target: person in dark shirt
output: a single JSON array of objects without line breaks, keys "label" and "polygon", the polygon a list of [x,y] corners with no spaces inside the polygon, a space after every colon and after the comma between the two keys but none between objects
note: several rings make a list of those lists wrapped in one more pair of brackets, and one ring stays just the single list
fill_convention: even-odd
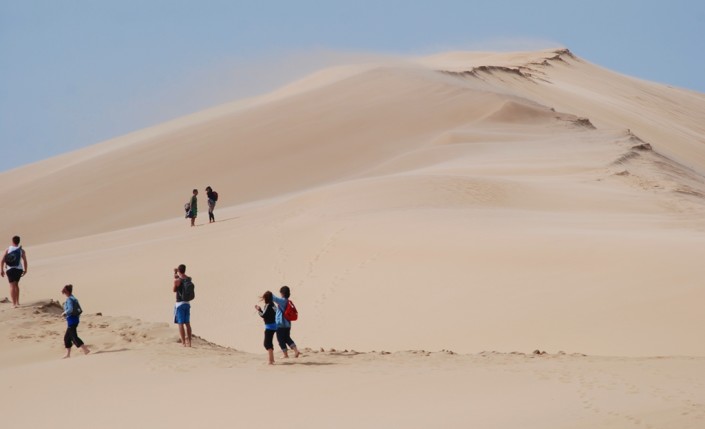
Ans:
[{"label": "person in dark shirt", "polygon": [[191,227],[195,226],[195,221],[197,217],[198,211],[198,205],[197,207],[198,199],[197,201],[198,190],[194,188],[193,192],[193,196],[191,197],[188,216],[191,220]]},{"label": "person in dark shirt", "polygon": [[192,279],[186,275],[186,266],[183,263],[174,269],[174,278],[173,289],[172,289],[176,296],[176,301],[174,313],[174,323],[178,324],[181,343],[186,347],[191,347],[192,331],[190,321],[190,312],[191,306],[189,302],[184,300],[182,283],[185,279],[189,281]]},{"label": "person in dark shirt", "polygon": [[264,346],[268,353],[268,362],[271,366],[275,363],[273,349],[274,349],[273,340],[277,330],[276,312],[272,297],[273,297],[272,292],[266,291],[260,299],[265,302],[265,307],[261,308],[259,305],[255,305],[255,308],[263,319],[265,328],[264,335]]},{"label": "person in dark shirt", "polygon": [[217,202],[218,198],[218,193],[212,190],[211,186],[206,187],[207,197],[208,209],[209,219],[209,223],[215,222],[215,220],[213,211]]}]

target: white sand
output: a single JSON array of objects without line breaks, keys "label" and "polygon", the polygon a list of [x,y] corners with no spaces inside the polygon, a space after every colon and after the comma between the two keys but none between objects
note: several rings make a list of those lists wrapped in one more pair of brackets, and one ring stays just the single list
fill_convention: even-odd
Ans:
[{"label": "white sand", "polygon": [[[87,421],[102,428],[144,423],[150,427],[229,422],[246,425],[273,419],[278,385],[298,386],[281,409],[293,427],[424,427],[457,424],[470,427],[659,427],[698,428],[705,424],[705,357],[700,327],[705,323],[702,252],[705,241],[705,95],[620,76],[558,50],[527,53],[453,53],[389,64],[354,66],[324,71],[266,96],[220,107],[0,175],[0,238],[21,234],[30,260],[30,272],[21,282],[23,303],[59,299],[62,285],[72,282],[85,310],[106,316],[86,316],[78,332],[98,354],[60,362],[62,322],[29,305],[16,311],[0,303],[0,403],[19,410],[10,427],[70,426],[62,416],[66,386],[78,373],[85,384],[74,396]],[[293,366],[263,367],[262,326],[252,307],[265,289],[275,290],[288,283],[301,314],[292,334],[301,347],[393,351],[393,355],[308,353]],[[198,288],[192,314],[195,334],[231,350],[199,342],[193,351],[176,345],[172,318],[171,269],[185,262]],[[198,228],[189,228],[181,209],[195,186],[200,190]],[[204,188],[211,184],[220,194],[215,223],[208,226]],[[180,413],[174,395],[184,389],[194,393],[193,412]],[[451,350],[462,355],[408,353],[403,350]],[[505,353],[548,350],[551,356],[533,357]]]}]

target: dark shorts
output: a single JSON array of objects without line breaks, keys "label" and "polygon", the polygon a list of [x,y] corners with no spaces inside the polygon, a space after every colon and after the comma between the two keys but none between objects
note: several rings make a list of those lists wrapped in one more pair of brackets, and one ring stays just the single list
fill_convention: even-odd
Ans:
[{"label": "dark shorts", "polygon": [[20,279],[24,271],[20,269],[14,268],[12,268],[8,270],[7,269],[6,274],[9,282],[11,283],[18,282]]},{"label": "dark shorts", "polygon": [[292,349],[296,346],[296,345],[292,338],[290,334],[291,328],[287,328],[279,327],[276,332],[277,339],[280,347],[282,351],[287,351],[287,346]]},{"label": "dark shorts", "polygon": [[276,333],[276,331],[275,330],[265,329],[264,336],[264,349],[269,350],[274,348],[273,340]]},{"label": "dark shorts", "polygon": [[175,314],[174,323],[179,324],[183,324],[190,323],[190,304],[185,303],[175,308]]}]

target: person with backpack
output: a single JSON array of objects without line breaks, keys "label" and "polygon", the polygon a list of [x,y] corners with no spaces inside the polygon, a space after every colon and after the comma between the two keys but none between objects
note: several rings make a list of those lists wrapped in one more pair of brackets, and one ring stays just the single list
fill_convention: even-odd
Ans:
[{"label": "person with backpack", "polygon": [[186,205],[187,213],[186,217],[191,219],[191,227],[194,227],[198,212],[198,199],[197,201],[198,190],[194,188],[193,194],[190,200]]},{"label": "person with backpack", "polygon": [[287,347],[291,349],[295,352],[295,357],[299,357],[300,353],[290,334],[291,330],[291,321],[298,319],[298,314],[296,308],[290,300],[290,288],[287,286],[281,286],[280,291],[281,297],[273,296],[273,301],[277,304],[276,313],[276,317],[277,329],[276,334],[279,346],[283,354],[282,358],[289,358],[288,354]]},{"label": "person with backpack", "polygon": [[209,185],[206,189],[208,202],[209,223],[215,222],[213,211],[218,200],[218,193],[212,190],[212,189]]},{"label": "person with backpack", "polygon": [[64,304],[64,311],[61,317],[65,317],[67,322],[67,329],[64,338],[64,343],[66,350],[66,354],[63,358],[70,358],[71,350],[72,346],[74,345],[82,350],[85,355],[89,354],[90,350],[78,336],[77,331],[77,327],[80,321],[80,316],[82,312],[81,306],[72,292],[73,286],[71,284],[64,286],[61,292],[66,296],[66,300]]},{"label": "person with backpack", "polygon": [[[4,278],[6,271],[10,287],[10,294],[12,303],[14,308],[18,308],[20,304],[19,301],[20,294],[19,285],[20,278],[27,274],[28,266],[25,250],[20,246],[20,237],[15,235],[12,239],[12,245],[7,248],[4,253],[0,265],[0,275]],[[7,266],[7,272],[5,269]]]},{"label": "person with backpack", "polygon": [[195,297],[195,286],[192,281],[191,277],[186,276],[186,266],[181,263],[174,271],[174,280],[173,291],[176,295],[176,301],[174,313],[174,323],[179,325],[179,332],[182,345],[186,347],[191,347],[192,331],[190,321],[190,311],[191,307],[190,303]]},{"label": "person with backpack", "polygon": [[268,361],[269,365],[274,365],[273,339],[277,329],[275,305],[273,303],[273,295],[271,291],[266,291],[261,298],[265,305],[264,309],[255,304],[255,308],[263,319],[265,328],[264,335],[264,346],[268,353]]}]

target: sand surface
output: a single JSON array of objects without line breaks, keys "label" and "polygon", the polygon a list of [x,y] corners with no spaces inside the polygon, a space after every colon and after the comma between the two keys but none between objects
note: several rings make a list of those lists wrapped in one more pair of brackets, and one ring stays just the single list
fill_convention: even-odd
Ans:
[{"label": "sand surface", "polygon": [[[0,303],[0,400],[14,427],[70,427],[62,399],[73,396],[86,421],[104,428],[144,423],[149,427],[184,427],[199,423],[248,425],[275,421],[277,407],[292,427],[433,427],[451,424],[473,427],[602,427],[701,428],[705,423],[705,346],[700,328],[705,324],[702,253],[705,243],[705,95],[623,76],[586,62],[565,50],[512,53],[453,53],[325,70],[262,97],[235,102],[80,150],[0,174],[0,238],[20,234],[31,264],[22,282],[22,309]],[[260,294],[288,283],[301,316],[292,333],[305,356],[270,368],[263,364],[262,325],[253,308]],[[195,334],[201,338],[190,351],[178,345],[172,320],[172,268],[185,262],[197,288],[192,313]],[[86,311],[79,332],[95,353],[61,361],[63,322],[49,303],[70,282]],[[200,190],[198,226],[190,229],[181,209],[195,187]],[[208,225],[204,188],[209,184],[220,194],[215,223]],[[176,393],[190,390],[193,410],[185,413]]]}]

